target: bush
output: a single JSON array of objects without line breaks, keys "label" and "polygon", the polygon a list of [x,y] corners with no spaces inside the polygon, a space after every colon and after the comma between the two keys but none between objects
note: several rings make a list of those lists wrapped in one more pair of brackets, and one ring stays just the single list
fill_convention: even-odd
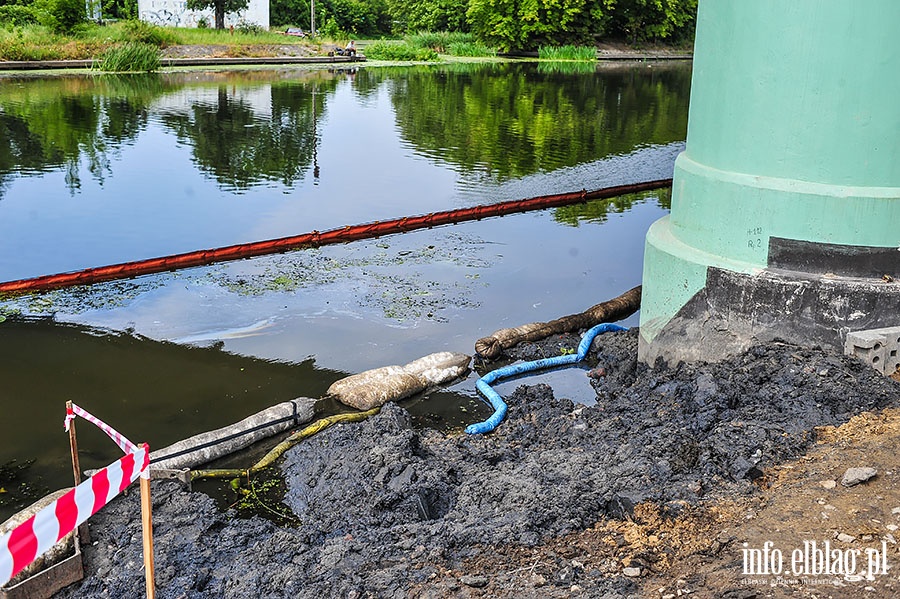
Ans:
[{"label": "bush", "polygon": [[492,57],[497,55],[496,50],[488,47],[480,43],[474,42],[454,42],[449,44],[448,53],[453,56],[470,57]]},{"label": "bush", "polygon": [[40,0],[32,5],[41,24],[45,25],[53,31],[59,33],[70,33],[77,25],[86,21],[86,9],[84,0]]},{"label": "bush", "polygon": [[255,23],[251,23],[243,21],[240,21],[235,28],[239,33],[249,35],[258,35],[263,33],[264,29],[259,25]]},{"label": "bush", "polygon": [[459,32],[431,32],[421,31],[417,33],[408,35],[404,37],[404,41],[413,46],[421,48],[429,48],[439,53],[448,53],[451,45],[457,43],[464,43],[473,41],[473,37],[471,34]]},{"label": "bush", "polygon": [[437,60],[438,56],[436,52],[429,48],[421,48],[415,47],[407,43],[398,43],[376,42],[364,48],[366,57],[376,60],[401,61],[428,61]]},{"label": "bush", "polygon": [[159,48],[153,45],[139,42],[126,42],[125,44],[108,49],[101,56],[99,66],[100,70],[114,72],[134,71],[145,72],[157,71],[160,65]]},{"label": "bush", "polygon": [[319,28],[318,34],[327,38],[334,40],[345,38],[350,38],[349,34],[341,30],[334,18],[328,17],[326,20],[324,25]]},{"label": "bush", "polygon": [[554,60],[593,61],[597,60],[597,51],[595,47],[566,45],[564,46],[541,46],[538,51],[538,55],[539,59],[548,60]]},{"label": "bush", "polygon": [[39,21],[37,14],[33,7],[29,6],[11,5],[0,6],[0,26],[7,28],[16,27],[20,27],[32,24],[37,24]]},{"label": "bush", "polygon": [[177,43],[177,39],[174,33],[169,30],[137,20],[129,20],[124,23],[124,29],[127,37],[130,41],[140,43],[152,45],[158,47],[165,47]]}]

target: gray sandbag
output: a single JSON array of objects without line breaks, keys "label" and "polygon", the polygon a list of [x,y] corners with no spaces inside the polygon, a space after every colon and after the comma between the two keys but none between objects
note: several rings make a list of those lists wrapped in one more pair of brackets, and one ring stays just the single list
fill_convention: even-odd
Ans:
[{"label": "gray sandbag", "polygon": [[150,470],[194,468],[245,448],[260,440],[267,438],[293,427],[309,422],[313,418],[315,400],[308,398],[297,398],[265,409],[234,424],[218,429],[202,433],[150,453]]},{"label": "gray sandbag", "polygon": [[404,366],[389,366],[378,368],[344,378],[333,383],[328,390],[328,395],[332,396],[345,405],[361,410],[367,410],[383,405],[389,401],[397,401],[433,387],[450,382],[464,375],[468,370],[470,357],[465,354],[450,352],[438,352],[418,359]]}]

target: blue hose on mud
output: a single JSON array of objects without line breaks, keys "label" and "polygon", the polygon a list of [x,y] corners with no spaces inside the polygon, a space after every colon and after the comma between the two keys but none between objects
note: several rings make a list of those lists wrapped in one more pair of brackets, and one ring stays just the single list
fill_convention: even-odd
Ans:
[{"label": "blue hose on mud", "polygon": [[576,363],[582,361],[586,356],[596,335],[607,332],[628,330],[627,328],[612,323],[602,323],[591,328],[584,335],[578,347],[577,353],[552,357],[524,363],[506,366],[492,371],[480,378],[476,383],[476,389],[488,400],[495,411],[489,418],[481,422],[469,425],[464,431],[469,434],[481,434],[493,431],[505,417],[508,407],[501,397],[490,385],[496,381],[525,373],[543,369]]}]

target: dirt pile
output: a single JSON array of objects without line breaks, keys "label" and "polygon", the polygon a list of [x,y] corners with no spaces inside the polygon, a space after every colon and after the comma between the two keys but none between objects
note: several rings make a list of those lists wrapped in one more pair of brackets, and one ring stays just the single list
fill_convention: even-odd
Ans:
[{"label": "dirt pile", "polygon": [[[862,412],[900,405],[897,383],[854,360],[820,351],[779,344],[759,347],[724,363],[649,370],[635,363],[636,331],[599,335],[589,358],[597,406],[586,406],[555,397],[547,384],[522,385],[508,399],[509,417],[492,435],[445,435],[429,429],[415,430],[404,409],[391,403],[369,421],[330,428],[290,450],[282,464],[287,490],[285,502],[299,518],[296,527],[281,527],[260,518],[243,519],[218,511],[207,496],[182,492],[174,483],[153,484],[158,585],[161,597],[393,597],[634,596],[649,579],[677,568],[687,556],[727,554],[728,569],[740,556],[733,534],[721,530],[762,496],[775,466],[802,456],[816,442],[816,427],[839,425]],[[86,550],[87,579],[60,596],[122,597],[139,595],[143,583],[138,498],[133,494],[111,504],[91,520],[96,544]],[[577,336],[561,336],[515,348],[512,357],[546,357],[577,345]],[[716,591],[742,590],[727,580]]]}]

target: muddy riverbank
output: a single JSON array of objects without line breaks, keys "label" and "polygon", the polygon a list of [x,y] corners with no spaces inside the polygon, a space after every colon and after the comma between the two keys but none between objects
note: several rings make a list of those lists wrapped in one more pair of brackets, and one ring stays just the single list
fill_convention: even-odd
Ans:
[{"label": "muddy riverbank", "polygon": [[[802,547],[804,538],[836,541],[837,533],[855,537],[847,547],[886,547],[894,564],[900,560],[891,533],[900,514],[900,493],[891,463],[899,446],[894,408],[900,404],[898,383],[847,357],[774,343],[717,365],[695,365],[649,370],[635,363],[636,331],[599,335],[588,359],[597,404],[589,407],[555,395],[552,388],[529,377],[508,399],[509,417],[492,435],[476,436],[412,428],[407,411],[391,403],[369,421],[330,428],[289,451],[281,465],[287,490],[284,501],[296,517],[294,525],[278,525],[262,517],[240,518],[233,510],[222,512],[206,494],[185,492],[175,483],[153,482],[158,597],[662,597],[688,591],[699,597],[808,596],[824,588],[795,582],[750,585],[741,570],[741,547],[771,540]],[[136,491],[113,502],[92,519],[93,544],[86,549],[86,579],[60,593],[60,597],[128,597],[143,593],[139,500]],[[898,583],[894,572],[866,581],[844,581],[827,587],[830,597],[852,597],[871,587],[870,596],[891,596]],[[510,357],[528,359],[556,355],[577,345],[578,336],[563,335],[513,349]],[[870,481],[847,490],[839,483],[845,455],[853,466],[874,466],[880,473]],[[853,453],[854,443],[873,443],[871,451]]]}]

